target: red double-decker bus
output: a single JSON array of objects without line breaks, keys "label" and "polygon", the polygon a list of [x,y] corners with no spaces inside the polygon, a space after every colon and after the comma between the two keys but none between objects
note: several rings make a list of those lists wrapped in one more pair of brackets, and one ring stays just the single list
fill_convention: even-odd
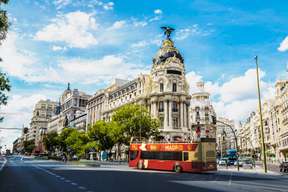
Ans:
[{"label": "red double-decker bus", "polygon": [[132,167],[140,169],[146,169],[163,170],[179,172],[194,172],[215,171],[217,170],[216,159],[216,144],[215,139],[208,139],[203,139],[199,142],[189,143],[131,143],[129,153],[129,167]]}]

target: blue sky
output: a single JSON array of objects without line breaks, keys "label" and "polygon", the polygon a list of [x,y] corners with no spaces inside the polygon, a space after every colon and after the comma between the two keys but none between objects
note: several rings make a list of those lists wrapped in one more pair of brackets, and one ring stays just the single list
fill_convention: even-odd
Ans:
[{"label": "blue sky", "polygon": [[[288,27],[288,2],[274,0],[273,2],[257,0],[252,1],[208,0],[156,0],[152,1],[118,0],[112,1],[94,0],[11,0],[8,6],[2,7],[8,11],[11,25],[7,39],[0,48],[0,54],[4,61],[0,64],[1,70],[6,72],[10,78],[12,86],[9,105],[0,110],[7,115],[1,127],[20,127],[29,123],[33,106],[39,99],[49,99],[57,100],[69,81],[73,88],[77,88],[93,95],[97,89],[107,86],[114,78],[132,79],[140,73],[148,73],[151,66],[152,58],[159,47],[163,36],[160,26],[166,25],[173,26],[176,30],[172,37],[184,58],[188,80],[191,88],[191,92],[195,91],[195,82],[201,80],[206,81],[206,88],[212,95],[213,103],[219,116],[225,116],[237,121],[245,119],[256,106],[254,56],[258,55],[260,60],[263,94],[264,98],[273,98],[273,87],[276,80],[288,76],[285,72],[288,60]],[[4,139],[7,144],[19,134],[12,131],[2,132],[0,136],[11,139]]]}]

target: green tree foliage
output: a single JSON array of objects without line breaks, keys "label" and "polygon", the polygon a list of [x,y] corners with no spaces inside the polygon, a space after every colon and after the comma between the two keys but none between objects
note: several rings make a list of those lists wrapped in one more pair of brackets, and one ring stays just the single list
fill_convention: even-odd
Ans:
[{"label": "green tree foliage", "polygon": [[112,117],[112,119],[116,124],[118,126],[118,130],[113,130],[119,133],[115,135],[121,138],[119,138],[119,142],[122,142],[128,144],[130,141],[131,137],[139,137],[147,139],[151,136],[158,136],[159,132],[158,127],[159,127],[159,123],[158,119],[152,118],[149,113],[145,107],[137,104],[129,104],[123,106],[117,110],[115,112]]},{"label": "green tree foliage", "polygon": [[69,136],[74,130],[75,129],[69,128],[64,128],[60,134],[59,133],[58,140],[59,140],[58,143],[59,150],[63,152],[67,152],[67,145],[66,140]]},{"label": "green tree foliage", "polygon": [[53,133],[49,133],[44,137],[43,141],[44,145],[48,152],[55,152],[56,148],[60,146],[59,145],[60,142],[58,134],[55,132],[51,132]]},{"label": "green tree foliage", "polygon": [[[7,98],[8,98],[6,94],[10,89],[11,88],[9,82],[9,81],[5,73],[0,72],[0,106],[2,105],[6,105],[7,103]],[[8,20],[6,11],[1,9],[1,6],[0,9],[0,46],[3,39],[4,40],[6,36],[8,29],[9,23],[8,25]],[[0,0],[0,7],[3,3],[6,4],[8,3],[8,0]],[[4,120],[2,119],[4,118],[0,117],[0,121]],[[0,62],[2,61],[1,56],[0,54]]]},{"label": "green tree foliage", "polygon": [[28,141],[24,141],[23,145],[24,143],[24,152],[31,153],[32,153],[32,152],[35,147],[35,140],[32,140]]},{"label": "green tree foliage", "polygon": [[100,150],[110,150],[115,144],[114,136],[113,135],[114,123],[108,122],[106,122],[102,120],[98,121],[94,124],[94,125],[89,128],[88,134],[89,138],[90,138],[98,143],[98,146]]},{"label": "green tree foliage", "polygon": [[[8,29],[8,25],[9,26],[7,14],[5,10],[0,9],[0,42],[5,39]],[[3,3],[6,4],[8,3],[8,0],[0,0],[0,7],[2,3],[3,5]]]},{"label": "green tree foliage", "polygon": [[85,132],[81,132],[76,129],[69,129],[72,130],[69,134],[67,138],[66,137],[65,142],[66,144],[68,149],[70,149],[70,155],[74,155],[75,154],[79,157],[85,155],[85,147],[86,145],[89,141],[89,139]]}]

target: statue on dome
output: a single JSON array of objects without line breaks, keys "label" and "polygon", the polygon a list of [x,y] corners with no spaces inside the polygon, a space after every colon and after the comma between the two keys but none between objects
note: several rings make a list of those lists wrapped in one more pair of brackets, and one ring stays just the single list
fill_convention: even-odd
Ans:
[{"label": "statue on dome", "polygon": [[173,28],[168,26],[164,26],[160,28],[164,31],[165,36],[166,34],[166,39],[169,39],[170,40],[171,33],[176,29]]}]

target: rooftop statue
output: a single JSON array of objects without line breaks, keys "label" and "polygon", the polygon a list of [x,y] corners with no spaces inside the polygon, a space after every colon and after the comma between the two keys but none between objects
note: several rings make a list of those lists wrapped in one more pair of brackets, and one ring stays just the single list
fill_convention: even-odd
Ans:
[{"label": "rooftop statue", "polygon": [[170,39],[171,34],[175,29],[168,26],[164,26],[160,28],[164,31],[164,35],[165,34],[167,39]]}]

